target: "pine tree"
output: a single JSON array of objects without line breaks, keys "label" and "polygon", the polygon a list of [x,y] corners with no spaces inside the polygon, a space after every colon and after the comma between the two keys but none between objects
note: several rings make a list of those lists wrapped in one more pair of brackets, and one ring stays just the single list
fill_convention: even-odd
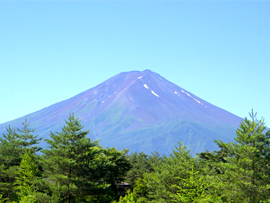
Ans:
[{"label": "pine tree", "polygon": [[186,146],[180,141],[173,151],[173,155],[171,155],[167,158],[163,160],[160,164],[154,167],[154,172],[146,174],[144,177],[148,193],[147,196],[148,201],[161,202],[169,202],[173,199],[169,194],[176,194],[177,190],[173,185],[179,182],[178,176],[185,179],[189,177],[189,172],[191,169],[193,163],[197,168],[196,159],[191,156],[189,150],[187,150]]},{"label": "pine tree", "polygon": [[236,131],[237,136],[235,139],[236,143],[225,143],[221,141],[216,141],[222,150],[226,151],[228,155],[225,159],[227,163],[220,163],[219,167],[223,168],[224,174],[218,177],[225,182],[225,186],[227,189],[227,201],[257,202],[269,200],[270,190],[269,192],[270,184],[269,186],[270,170],[269,164],[270,162],[269,156],[270,150],[270,144],[269,146],[270,138],[269,133],[266,133],[266,127],[263,119],[257,120],[256,115],[253,111],[250,114],[251,119],[250,120],[246,118],[241,123],[239,127]]},{"label": "pine tree", "polygon": [[21,160],[21,155],[23,151],[20,146],[19,141],[18,135],[16,132],[15,128],[11,128],[10,126],[6,128],[8,133],[4,133],[2,138],[0,138],[0,194],[2,194],[4,199],[11,201],[16,199],[16,193],[13,187],[13,184],[15,180],[16,176],[16,172],[17,168],[20,164]]},{"label": "pine tree", "polygon": [[106,165],[104,172],[105,172],[102,178],[104,182],[110,185],[110,189],[112,190],[114,198],[118,199],[120,195],[125,193],[125,191],[120,185],[125,179],[125,177],[127,173],[131,168],[131,164],[129,159],[128,159],[126,155],[128,151],[127,150],[119,151],[115,148],[109,148],[105,149],[101,149],[105,156],[104,159],[105,167]]},{"label": "pine tree", "polygon": [[26,119],[23,125],[23,129],[14,129],[16,128],[7,127],[7,133],[2,135],[4,136],[0,140],[0,174],[1,172],[0,181],[0,192],[2,192],[4,198],[8,199],[10,201],[16,199],[16,194],[13,185],[17,175],[16,172],[21,162],[21,157],[24,153],[26,149],[31,149],[32,153],[38,152],[41,148],[35,145],[37,145],[41,139],[39,139],[31,134],[31,133],[35,131],[29,128],[29,124]]},{"label": "pine tree", "polygon": [[6,128],[7,132],[6,135],[4,132],[3,137],[0,138],[0,163],[4,164],[7,167],[13,166],[17,166],[20,164],[21,160],[20,154],[21,155],[23,151],[20,146],[20,143],[19,136],[16,131],[15,128],[11,128],[10,126]]},{"label": "pine tree", "polygon": [[[176,193],[170,193],[170,197],[172,198],[172,202],[192,203],[211,202],[220,202],[220,196],[219,198],[209,194],[209,192],[207,195],[207,190],[209,190],[211,186],[211,184],[207,183],[203,177],[203,176],[199,177],[198,175],[199,171],[194,172],[194,168],[193,165],[191,171],[187,172],[191,175],[186,179],[179,177],[178,176],[179,182],[176,184],[171,186],[176,188],[177,189]],[[180,182],[180,186],[178,185]]]},{"label": "pine tree", "polygon": [[103,189],[103,184],[99,184],[98,182],[104,174],[103,166],[105,166],[99,158],[101,154],[101,148],[99,147],[97,142],[93,142],[85,136],[90,132],[88,131],[82,131],[83,127],[78,119],[74,117],[74,114],[71,114],[61,132],[52,133],[50,134],[51,140],[47,139],[48,149],[44,150],[44,167],[48,182],[53,185],[58,184],[60,193],[64,201],[69,203],[77,201],[81,202],[85,201],[85,198],[92,199],[96,199]]},{"label": "pine tree", "polygon": [[148,160],[149,158],[150,157],[146,154],[142,152],[139,153],[135,152],[136,153],[132,153],[129,157],[131,161],[132,166],[131,170],[128,171],[126,179],[127,182],[132,185],[134,184],[137,178],[143,178],[143,174],[146,173],[150,172],[153,169]]},{"label": "pine tree", "polygon": [[17,173],[16,181],[15,182],[16,188],[20,203],[26,202],[33,203],[37,201],[37,197],[36,196],[38,192],[37,191],[36,185],[38,174],[38,168],[36,163],[35,162],[33,154],[28,148],[25,153],[22,155],[22,159],[20,165],[20,166],[16,173]]},{"label": "pine tree", "polygon": [[38,145],[42,139],[43,138],[38,138],[38,135],[34,135],[31,133],[35,132],[35,129],[33,129],[29,128],[30,123],[27,123],[27,119],[25,119],[25,122],[22,122],[23,127],[21,129],[17,128],[18,134],[18,136],[20,140],[20,144],[22,147],[23,148],[30,148],[33,152],[37,152],[41,150],[42,148],[38,146]]}]

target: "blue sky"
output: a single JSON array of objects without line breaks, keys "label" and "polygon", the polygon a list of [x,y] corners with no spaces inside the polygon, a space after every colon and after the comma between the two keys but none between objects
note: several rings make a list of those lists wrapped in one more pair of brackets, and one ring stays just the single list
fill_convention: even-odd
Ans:
[{"label": "blue sky", "polygon": [[270,121],[270,96],[269,92],[270,82],[270,1],[264,1],[120,1],[0,1],[0,85],[1,89],[0,112],[0,123],[15,119],[71,97],[96,85],[121,72],[128,71],[149,69],[158,73],[170,81],[215,105],[242,117],[248,116],[248,112],[253,108],[257,112],[259,117],[264,117],[268,125]]}]

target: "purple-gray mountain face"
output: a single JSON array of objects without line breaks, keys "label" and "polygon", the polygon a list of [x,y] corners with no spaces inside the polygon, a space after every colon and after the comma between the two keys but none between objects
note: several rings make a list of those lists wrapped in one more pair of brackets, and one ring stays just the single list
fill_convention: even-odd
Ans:
[{"label": "purple-gray mountain face", "polygon": [[[235,136],[235,130],[239,125],[241,118],[234,115],[205,101],[182,88],[170,82],[159,75],[159,74],[146,70],[141,72],[137,71],[120,73],[95,87],[90,89],[64,101],[55,104],[36,112],[6,123],[0,124],[0,134],[4,133],[5,129],[8,125],[20,127],[25,118],[31,123],[31,127],[36,129],[36,133],[45,138],[49,138],[49,132],[60,131],[70,113],[74,112],[75,116],[80,118],[86,129],[90,129],[89,136],[93,139],[98,139],[104,147],[115,147],[119,149],[129,148],[131,152],[142,151],[146,153],[150,153],[156,150],[161,154],[169,154],[180,139],[194,154],[201,151],[218,149],[213,139],[221,139],[225,141],[232,141]],[[45,146],[44,140],[41,146]]]}]

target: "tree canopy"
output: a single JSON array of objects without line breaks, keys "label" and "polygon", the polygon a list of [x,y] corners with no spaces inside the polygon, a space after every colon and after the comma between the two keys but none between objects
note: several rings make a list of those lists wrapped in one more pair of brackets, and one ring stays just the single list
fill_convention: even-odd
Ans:
[{"label": "tree canopy", "polygon": [[139,203],[192,202],[196,203],[209,202],[217,203],[221,202],[252,203],[270,202],[270,132],[266,127],[263,119],[257,119],[256,114],[252,111],[249,118],[244,119],[237,130],[234,142],[226,143],[221,140],[215,140],[220,149],[213,152],[202,152],[195,157],[191,156],[190,152],[180,140],[176,145],[170,156],[161,156],[156,152],[149,155],[142,152],[129,154],[127,149],[120,151],[115,148],[104,148],[96,141],[91,140],[88,136],[89,130],[85,130],[80,120],[71,114],[60,132],[50,132],[50,139],[46,139],[47,147],[43,150],[37,145],[41,140],[25,119],[22,129],[16,129],[8,126],[7,131],[0,139],[0,202],[39,203],[74,203],[78,202],[117,203]]}]

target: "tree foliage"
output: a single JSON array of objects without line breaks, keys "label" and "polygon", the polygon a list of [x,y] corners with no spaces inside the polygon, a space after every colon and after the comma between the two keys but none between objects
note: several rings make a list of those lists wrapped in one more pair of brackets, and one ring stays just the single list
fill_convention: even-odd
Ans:
[{"label": "tree foliage", "polygon": [[71,115],[66,122],[66,125],[63,127],[61,132],[51,133],[51,140],[47,139],[48,149],[44,150],[44,167],[48,181],[59,185],[59,189],[61,192],[63,200],[67,202],[70,202],[76,199],[96,194],[99,188],[102,188],[102,185],[99,185],[98,182],[102,176],[102,163],[99,163],[99,155],[101,154],[101,150],[97,143],[92,141],[86,137],[89,131],[82,131],[83,127],[78,119]]},{"label": "tree foliage", "polygon": [[41,139],[31,134],[36,130],[29,128],[29,124],[26,119],[25,122],[22,123],[23,127],[22,129],[16,129],[9,126],[6,128],[7,132],[6,134],[4,133],[2,138],[0,138],[0,175],[1,173],[0,180],[0,191],[2,195],[3,193],[3,198],[8,201],[12,201],[17,199],[18,197],[15,189],[14,184],[18,175],[17,172],[21,163],[22,157],[25,152],[30,149],[31,153],[35,154],[35,153],[41,149],[37,145]]},{"label": "tree foliage", "polygon": [[270,187],[269,182],[270,169],[269,165],[270,161],[269,157],[270,153],[270,139],[269,132],[266,132],[266,127],[263,119],[257,120],[256,115],[253,111],[250,114],[250,120],[246,118],[241,123],[239,127],[236,131],[235,143],[225,143],[221,141],[217,141],[217,143],[222,150],[226,151],[227,156],[225,157],[226,163],[219,163],[219,167],[223,169],[224,173],[221,177],[223,178],[222,180],[229,183],[227,187],[236,188],[228,195],[228,199],[241,199],[241,201],[252,202],[258,202],[268,200],[270,193]]},{"label": "tree foliage", "polygon": [[47,149],[40,151],[38,144],[41,139],[37,136],[33,135],[33,131],[25,119],[22,129],[16,129],[9,126],[6,133],[0,139],[0,202],[41,203],[45,202],[52,203],[72,202],[123,203],[143,203],[150,202],[155,203],[180,202],[210,202],[214,203],[225,202],[237,203],[241,202],[253,203],[270,202],[270,132],[266,127],[263,119],[258,120],[252,110],[250,114],[250,119],[244,118],[236,132],[235,142],[225,143],[221,140],[215,141],[221,150],[213,152],[202,152],[196,157],[192,157],[184,144],[180,140],[170,156],[166,157],[155,153],[148,155],[141,152],[128,155],[128,150],[119,151],[115,148],[103,148],[96,142],[87,137],[88,130],[84,131],[80,121],[71,114],[60,132],[50,132],[50,139],[46,139]]}]

